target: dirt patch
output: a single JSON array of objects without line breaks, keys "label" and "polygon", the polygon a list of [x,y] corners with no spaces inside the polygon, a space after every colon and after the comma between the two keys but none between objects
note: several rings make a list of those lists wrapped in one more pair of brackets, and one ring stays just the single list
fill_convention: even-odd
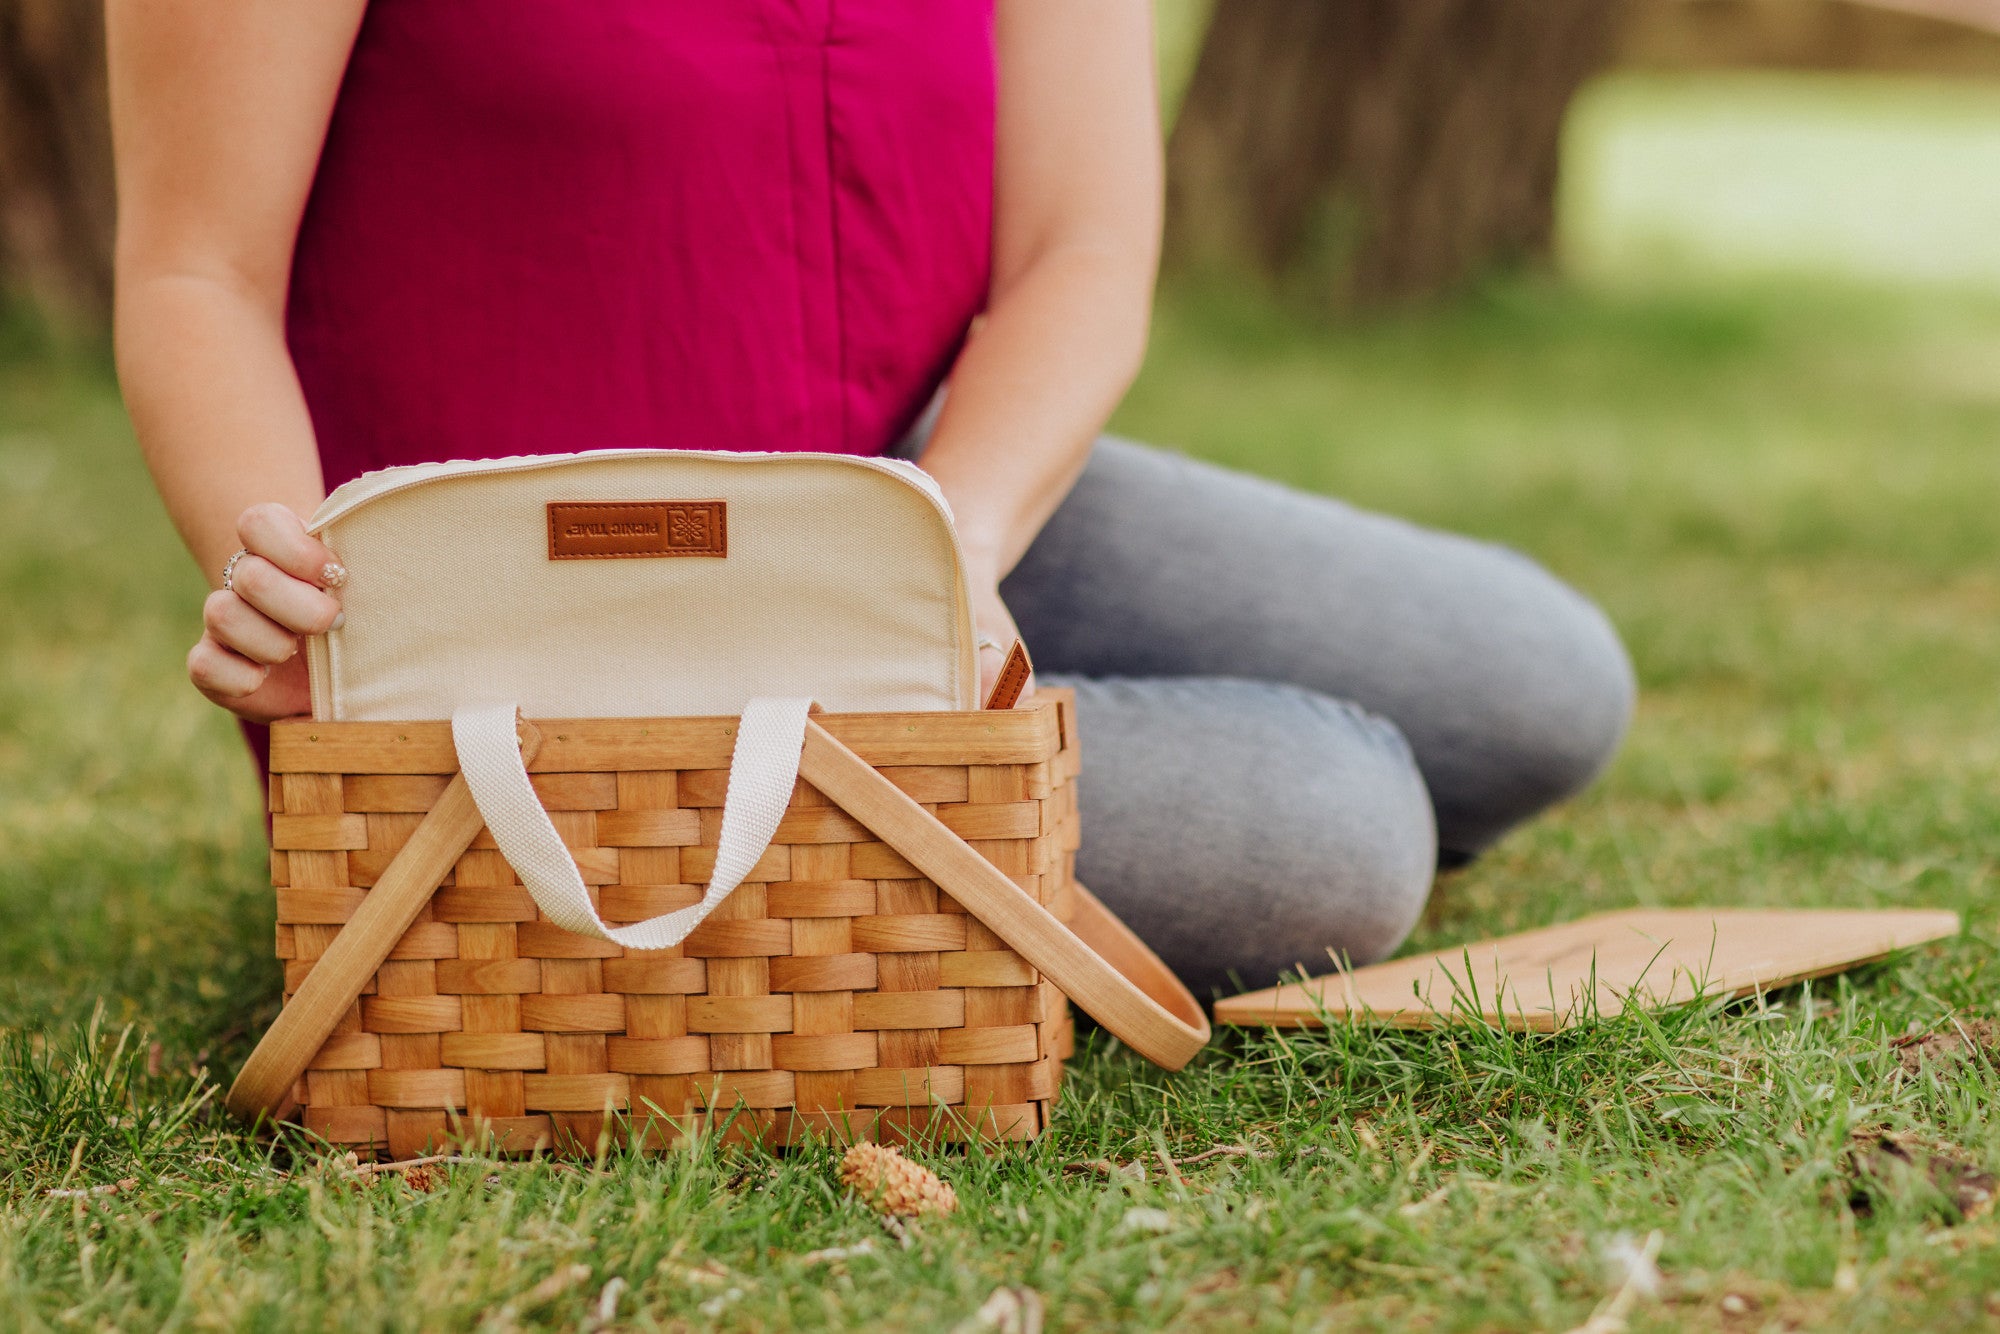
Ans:
[{"label": "dirt patch", "polygon": [[1958,1064],[1980,1053],[1992,1053],[2000,1048],[2000,1023],[1986,1019],[1971,1019],[1957,1021],[1927,1033],[1905,1035],[1890,1042],[1903,1072],[1915,1075],[1927,1066]]},{"label": "dirt patch", "polygon": [[1854,1189],[1849,1203],[1858,1215],[1872,1212],[1872,1191],[1883,1189],[1901,1191],[1929,1186],[1958,1222],[1986,1217],[2000,1197],[2000,1180],[1973,1162],[1963,1149],[1948,1143],[1899,1132],[1868,1131],[1855,1133],[1848,1146],[1849,1174]]}]

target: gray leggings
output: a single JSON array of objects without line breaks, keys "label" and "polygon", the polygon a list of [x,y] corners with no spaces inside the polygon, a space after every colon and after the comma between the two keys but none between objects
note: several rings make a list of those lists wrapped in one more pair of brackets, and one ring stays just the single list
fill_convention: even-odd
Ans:
[{"label": "gray leggings", "polygon": [[1634,702],[1633,672],[1615,631],[1592,604],[1522,555],[1112,438],[1100,440],[1079,483],[1002,588],[1045,681],[1076,687],[1083,758],[1081,878],[1198,990],[1267,985],[1294,964],[1326,972],[1331,950],[1364,963],[1390,954],[1417,922],[1437,865],[1474,855],[1513,826],[1587,785],[1617,749]]}]

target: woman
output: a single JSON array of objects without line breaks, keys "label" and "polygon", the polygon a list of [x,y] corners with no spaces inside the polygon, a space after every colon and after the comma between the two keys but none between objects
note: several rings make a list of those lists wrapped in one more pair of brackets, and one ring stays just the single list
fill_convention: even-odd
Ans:
[{"label": "woman", "polygon": [[1161,177],[1148,0],[492,0],[469,6],[437,0],[110,0],[112,99],[120,197],[117,330],[119,370],[142,446],[174,521],[215,585],[188,671],[202,693],[254,725],[307,708],[299,638],[337,623],[343,570],[301,525],[331,485],[388,464],[618,446],[823,450],[917,456],[950,498],[973,573],[980,631],[1001,645],[1023,632],[1045,674],[1078,687],[1090,809],[1079,873],[1196,987],[1267,983],[1286,966],[1382,958],[1414,924],[1440,857],[1460,860],[1590,779],[1615,749],[1631,706],[1631,673],[1615,635],[1592,606],[1521,557],[1097,435],[1141,363],[1160,225]]}]

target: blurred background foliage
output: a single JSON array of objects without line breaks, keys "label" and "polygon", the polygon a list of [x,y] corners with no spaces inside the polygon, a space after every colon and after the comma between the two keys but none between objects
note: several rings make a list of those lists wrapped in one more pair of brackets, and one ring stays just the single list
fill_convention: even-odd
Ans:
[{"label": "blurred background foliage", "polygon": [[[1387,307],[1434,300],[1506,267],[1546,264],[1556,249],[1564,161],[1577,97],[1614,72],[1777,68],[2000,81],[2000,0],[1159,0],[1163,92],[1171,117],[1169,271],[1257,283],[1308,311]],[[62,329],[100,335],[108,323],[113,202],[105,114],[102,7],[93,0],[0,0],[0,292],[29,301]],[[1605,182],[1609,209],[1649,208],[1662,185],[1684,197],[1690,173],[1628,155]],[[1761,204],[1753,187],[1746,196],[1698,201],[1720,221],[1755,233]],[[1760,141],[1737,135],[1736,151],[1774,162],[1796,153],[1780,127]]]}]

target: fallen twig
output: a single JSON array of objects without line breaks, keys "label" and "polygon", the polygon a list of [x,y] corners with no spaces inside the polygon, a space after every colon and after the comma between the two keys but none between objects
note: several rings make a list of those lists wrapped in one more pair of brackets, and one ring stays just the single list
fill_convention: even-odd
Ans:
[{"label": "fallen twig", "polygon": [[477,1159],[454,1154],[443,1154],[386,1163],[356,1163],[352,1169],[358,1173],[366,1175],[401,1173],[442,1163],[489,1163],[487,1159]]},{"label": "fallen twig", "polygon": [[[1161,1162],[1170,1177],[1185,1185],[1180,1169],[1223,1156],[1256,1159],[1264,1159],[1272,1156],[1269,1152],[1241,1144],[1215,1145],[1194,1155],[1175,1159],[1162,1147],[1156,1148],[1154,1156]],[[1143,1161],[1115,1163],[1104,1158],[1063,1164],[1064,1172],[1093,1172],[1106,1176],[1127,1176],[1143,1181],[1147,1175]]]},{"label": "fallen twig", "polygon": [[117,1182],[82,1188],[48,1188],[44,1193],[46,1197],[61,1199],[102,1197],[115,1195],[135,1189],[139,1183],[137,1178],[125,1178]]},{"label": "fallen twig", "polygon": [[1218,1156],[1245,1157],[1253,1159],[1263,1159],[1272,1156],[1269,1152],[1252,1148],[1247,1145],[1236,1144],[1214,1146],[1197,1154],[1179,1159],[1179,1164],[1184,1167],[1193,1165]]}]

